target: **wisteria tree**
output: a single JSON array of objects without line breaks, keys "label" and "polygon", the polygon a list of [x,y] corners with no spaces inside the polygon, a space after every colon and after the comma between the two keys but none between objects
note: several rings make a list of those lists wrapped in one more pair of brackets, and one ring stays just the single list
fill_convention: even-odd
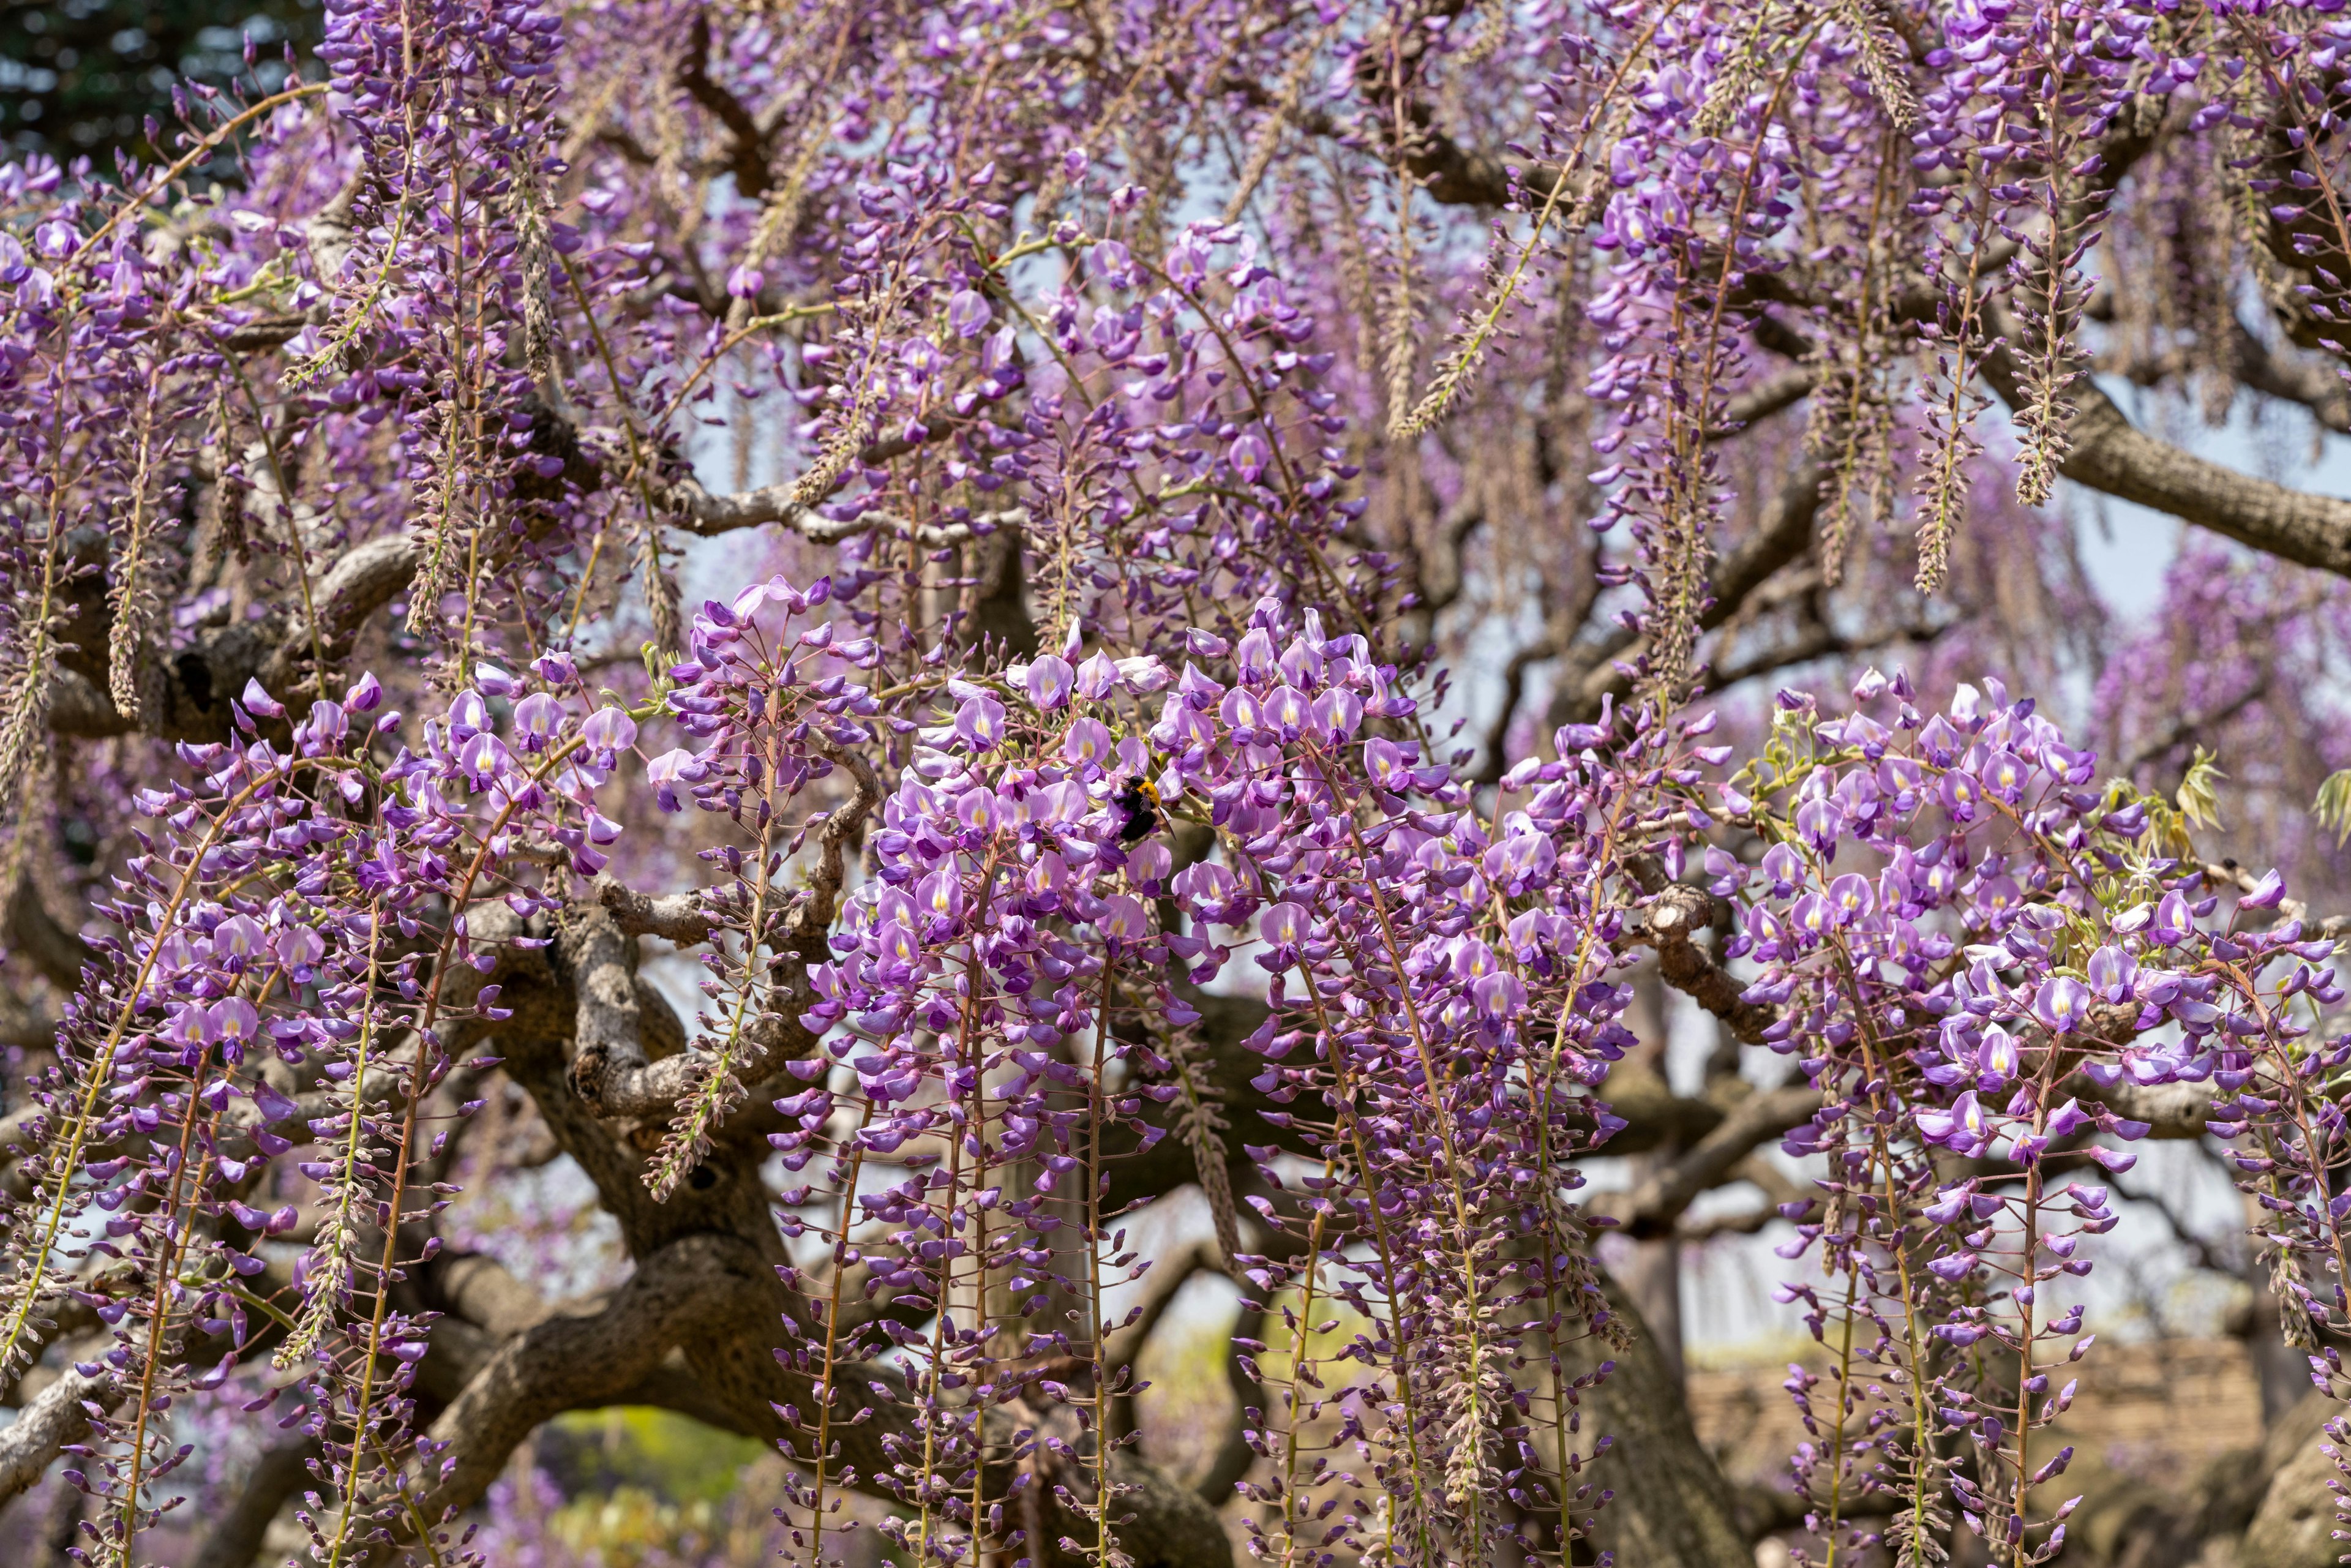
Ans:
[{"label": "wisteria tree", "polygon": [[[1437,0],[707,3],[329,0],[325,44],[234,92],[186,90],[161,162],[0,170],[1,804],[8,988],[0,1500],[61,1469],[88,1563],[246,1564],[291,1520],[321,1565],[479,1560],[471,1511],[533,1430],[567,1410],[660,1405],[776,1446],[787,1558],[1031,1567],[1587,1563],[1728,1568],[1777,1527],[1814,1561],[2036,1564],[2069,1551],[2064,1409],[2098,1364],[2078,1301],[2141,1138],[2200,1138],[2241,1183],[2290,1392],[2347,1393],[2346,1034],[2330,832],[2351,819],[2340,657],[2351,637],[2351,504],[2196,455],[2191,425],[2250,421],[2308,444],[2349,432],[2351,25],[2335,0]],[[1694,1439],[1641,1270],[1727,1185],[1753,1187],[1821,1355],[1790,1381],[1810,1435],[1778,1500],[1741,1500]],[[1175,1474],[1137,1428],[1137,1356],[1197,1270],[1234,1285],[1233,1429],[1202,1475]],[[617,1285],[562,1297],[468,1208],[550,1159],[580,1172],[626,1259]],[[2147,625],[2112,627],[2074,541],[2105,496],[2192,529]],[[2333,1446],[2320,1435],[2240,1509],[2246,1563],[2331,1561]],[[1719,1029],[1702,1092],[1674,1093],[1656,1067],[1660,993]],[[227,1434],[246,1458],[200,1521],[193,1457]],[[2130,1562],[2187,1561],[2197,1531],[2158,1510]],[[1595,1197],[1593,1158],[1637,1178]]]}]

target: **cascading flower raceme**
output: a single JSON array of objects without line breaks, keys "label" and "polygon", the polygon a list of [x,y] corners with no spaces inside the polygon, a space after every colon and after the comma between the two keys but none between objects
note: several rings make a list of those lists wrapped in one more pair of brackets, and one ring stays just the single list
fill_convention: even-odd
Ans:
[{"label": "cascading flower raceme", "polygon": [[[289,1505],[325,1568],[467,1558],[463,1518],[533,1424],[562,1407],[665,1396],[780,1445],[788,1554],[838,1564],[856,1494],[881,1500],[893,1551],[942,1568],[1153,1556],[1155,1531],[1223,1527],[1134,1443],[1141,1343],[1172,1290],[1172,1188],[1194,1186],[1237,1291],[1240,1435],[1217,1458],[1249,1550],[1286,1568],[1605,1561],[1612,1437],[1593,1416],[1637,1325],[1611,1293],[1594,1235],[1663,1239],[1677,1162],[1627,1195],[1588,1187],[1648,967],[1749,1044],[1751,1098],[1706,1108],[1810,1184],[1782,1207],[1784,1288],[1823,1351],[1791,1370],[1805,1440],[1793,1459],[1810,1536],[1934,1563],[1961,1528],[2011,1568],[2064,1544],[2067,1411],[2091,1337],[2073,1282],[2120,1214],[2110,1177],[2152,1121],[2220,1140],[2261,1221],[2289,1333],[2315,1382],[2347,1387],[2328,1334],[2351,1326],[2331,929],[2286,897],[2284,877],[2206,862],[2213,774],[2184,711],[2290,733],[2333,631],[2323,601],[2271,636],[2278,580],[2183,556],[2171,599],[2220,640],[2134,643],[2096,695],[2098,733],[2159,737],[2109,766],[2189,760],[2172,800],[2105,776],[2085,737],[1978,674],[1930,701],[1928,676],[1783,692],[1761,716],[1697,690],[1896,640],[1917,645],[1934,693],[2000,644],[1946,597],[2005,605],[2018,563],[2071,560],[2034,510],[2102,424],[2095,341],[2190,367],[2225,413],[2240,371],[2290,385],[2234,302],[2257,291],[2302,346],[2339,344],[2351,230],[2314,149],[2351,26],[2317,5],[2190,10],[2137,3],[872,5],[810,0],[759,15],[653,1],[333,0],[323,44],[271,93],[183,95],[182,128],[110,176],[37,154],[0,170],[0,889],[11,965],[35,963],[54,1012],[10,1113],[0,1384],[51,1356],[89,1552],[131,1566],[180,1504],[192,1441],[233,1409],[297,1445]],[[452,1253],[450,1211],[560,1157],[592,1187],[633,1267],[611,1291],[558,1310]],[[1460,701],[1438,649],[1541,623],[1543,641]],[[1488,685],[1509,688],[1484,747],[1456,740]],[[62,876],[96,917],[78,932],[43,913]],[[1789,614],[1796,651],[1755,660],[1756,622]],[[669,949],[699,967],[700,1008],[679,1019]],[[2159,310],[2108,279],[2160,268]]]},{"label": "cascading flower raceme", "polygon": [[[2317,1169],[2339,1113],[2313,1085],[2351,1055],[2351,1036],[2314,1045],[2294,1001],[2333,1004],[2332,943],[2306,940],[2299,919],[2274,917],[2284,886],[2277,874],[2248,886],[2221,926],[2201,868],[2163,854],[2148,807],[2126,786],[2095,788],[2096,758],[1994,682],[1962,688],[1947,712],[1922,714],[1907,682],[1869,674],[1855,687],[1853,711],[1823,721],[1810,695],[1783,694],[1766,758],[1719,788],[1719,809],[1771,827],[1756,865],[1708,851],[1712,891],[1746,904],[1741,932],[1724,950],[1761,966],[1743,999],[1779,1009],[1763,1038],[1821,1092],[1821,1107],[1786,1149],[1829,1162],[1822,1197],[1786,1207],[1798,1232],[1783,1256],[1818,1255],[1830,1280],[1786,1287],[1831,1355],[1831,1374],[1794,1373],[1810,1437],[1798,1466],[1818,1534],[1853,1543],[1867,1533],[1851,1516],[1873,1492],[1898,1499],[1889,1539],[1905,1561],[1940,1561],[1948,1538],[1949,1501],[1994,1548],[2039,1562],[2061,1546],[2069,1503],[2044,1516],[2029,1508],[2033,1490],[2061,1475],[2074,1450],[2036,1448],[2032,1437],[2073,1402],[2068,1365],[2087,1351],[2081,1305],[2046,1295],[2092,1267],[2080,1243],[2116,1223],[2104,1171],[2128,1171],[2148,1124],[2127,1114],[2135,1091],[2210,1082],[2218,1131],[2241,1142],[2234,1162],[2272,1215],[2280,1276],[2308,1343],[2345,1311],[2338,1218]],[[1974,1165],[2021,1174],[2021,1180],[1954,1174]],[[1841,850],[1866,857],[1840,872]]]},{"label": "cascading flower raceme", "polygon": [[[405,1393],[429,1321],[397,1303],[395,1286],[437,1243],[407,1233],[442,1207],[428,1173],[475,1070],[455,1059],[465,1037],[500,1019],[496,987],[478,984],[497,954],[468,934],[468,904],[491,897],[522,916],[546,907],[541,862],[519,853],[526,843],[571,838],[578,868],[601,858],[580,836],[597,831],[592,790],[613,766],[580,700],[554,695],[576,680],[567,658],[550,656],[514,710],[511,745],[476,687],[423,728],[423,750],[378,761],[369,745],[402,724],[372,674],[298,721],[255,683],[236,707],[240,742],[182,747],[193,781],[141,792],[137,809],[158,824],[123,881],[120,939],[110,942],[60,1037],[59,1070],[42,1088],[32,1200],[19,1208],[0,1324],[20,1365],[68,1298],[95,1309],[117,1342],[99,1362],[132,1399],[108,1421],[120,1444],[86,1481],[111,1510],[99,1539],[125,1557],[153,1511],[141,1494],[184,1458],[165,1421],[175,1395],[221,1385],[264,1329],[283,1323],[275,1364],[302,1373],[297,1417],[319,1436],[347,1498],[392,1483],[377,1473],[404,1446]],[[355,1551],[376,1537],[390,1497],[316,1523],[326,1556]],[[259,1245],[298,1228],[298,1191],[308,1198],[310,1239],[289,1269]],[[480,685],[511,697],[520,684],[485,668]]]}]

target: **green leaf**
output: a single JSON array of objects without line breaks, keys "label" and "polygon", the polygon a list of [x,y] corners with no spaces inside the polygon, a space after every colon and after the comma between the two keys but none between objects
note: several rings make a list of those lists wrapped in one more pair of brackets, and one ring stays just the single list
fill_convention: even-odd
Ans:
[{"label": "green leaf", "polygon": [[2190,765],[2176,794],[2179,811],[2191,827],[2220,829],[2222,825],[2218,816],[2218,804],[2214,785],[2228,776],[2217,767],[2214,756],[2199,746],[2195,748]]},{"label": "green leaf", "polygon": [[2313,813],[2321,827],[2334,832],[2339,847],[2351,833],[2351,769],[2340,769],[2329,775],[2320,787],[2312,809]]}]

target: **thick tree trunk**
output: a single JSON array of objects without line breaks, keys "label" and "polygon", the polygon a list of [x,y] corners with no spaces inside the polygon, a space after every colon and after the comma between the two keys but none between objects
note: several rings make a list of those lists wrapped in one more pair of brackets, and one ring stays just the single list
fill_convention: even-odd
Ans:
[{"label": "thick tree trunk", "polygon": [[[1677,1390],[1684,1383],[1683,1326],[1680,1296],[1680,1244],[1669,1234],[1634,1241],[1630,1255],[1614,1271]],[[1612,1090],[1620,1079],[1645,1072],[1654,1077],[1660,1092],[1670,1094],[1667,1058],[1671,1022],[1671,998],[1656,964],[1644,964],[1634,975],[1635,998],[1625,1020],[1642,1043],[1609,1080]],[[1679,1140],[1668,1139],[1650,1151],[1633,1156],[1631,1176],[1635,1190],[1659,1171],[1671,1166],[1683,1150]]]},{"label": "thick tree trunk", "polygon": [[316,1438],[302,1438],[263,1451],[246,1477],[244,1489],[216,1518],[193,1563],[193,1568],[249,1568],[261,1555],[269,1527],[284,1504],[299,1491],[310,1479],[309,1463],[321,1453]]},{"label": "thick tree trunk", "polygon": [[2337,1539],[2337,1500],[2329,1484],[2343,1477],[2335,1457],[2328,1451],[2341,1447],[2317,1422],[2335,1416],[2340,1409],[2314,1393],[2295,1413],[2307,1435],[2272,1480],[2237,1552],[2237,1568],[2331,1568],[2343,1558],[2345,1542]]},{"label": "thick tree trunk", "polygon": [[84,1544],[81,1525],[88,1511],[88,1498],[81,1490],[61,1482],[47,1516],[43,1522],[41,1548],[47,1552],[43,1568],[78,1568],[74,1552]]},{"label": "thick tree trunk", "polygon": [[1678,1373],[1668,1364],[1625,1290],[1614,1281],[1606,1282],[1608,1300],[1632,1330],[1632,1344],[1615,1356],[1613,1373],[1585,1399],[1585,1433],[1612,1437],[1610,1450],[1589,1473],[1595,1486],[1616,1494],[1599,1514],[1593,1544],[1625,1568],[1752,1568],[1754,1556],[1733,1512],[1734,1491],[1695,1432]]},{"label": "thick tree trunk", "polygon": [[[1625,1292],[1650,1333],[1656,1350],[1677,1388],[1685,1386],[1684,1329],[1681,1303],[1681,1243],[1671,1236],[1631,1243],[1631,1254],[1616,1271]],[[1647,1168],[1671,1160],[1672,1151],[1643,1157],[1636,1163]]]}]

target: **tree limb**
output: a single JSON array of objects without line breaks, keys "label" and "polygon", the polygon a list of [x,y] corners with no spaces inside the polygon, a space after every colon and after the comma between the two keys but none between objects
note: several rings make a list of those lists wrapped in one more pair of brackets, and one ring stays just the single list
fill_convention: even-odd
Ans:
[{"label": "tree limb", "polygon": [[[611,911],[613,903],[647,922],[664,917],[675,931],[692,928],[688,915],[668,901],[644,899],[605,880],[597,886],[598,903],[576,903],[566,915],[552,951],[559,975],[569,980],[576,996],[576,1051],[569,1070],[572,1087],[593,1114],[607,1118],[666,1113],[696,1082],[705,1064],[690,1054],[650,1061],[644,1046],[633,985],[634,941]],[[869,763],[852,752],[838,756],[856,781],[852,798],[831,812],[817,833],[818,863],[784,919],[774,943],[776,966],[791,968],[802,987],[809,965],[820,961],[845,873],[843,848],[880,799],[881,786]],[[796,1009],[763,1015],[771,1044],[804,1033]],[[704,914],[704,933],[716,915]]]},{"label": "tree limb", "polygon": [[738,195],[754,202],[766,194],[769,182],[768,134],[739,99],[707,75],[711,45],[711,26],[707,10],[697,10],[691,25],[687,47],[677,68],[677,84],[727,131],[727,166],[733,174]]},{"label": "tree limb", "polygon": [[1806,1084],[1754,1092],[1737,1103],[1722,1122],[1694,1147],[1650,1175],[1624,1197],[1610,1205],[1625,1235],[1640,1240],[1671,1236],[1682,1213],[1698,1195],[1721,1184],[1761,1145],[1811,1119],[1822,1108],[1822,1094]]},{"label": "tree limb", "polygon": [[1261,1341],[1270,1311],[1262,1302],[1242,1298],[1239,1313],[1225,1346],[1224,1361],[1228,1384],[1235,1400],[1236,1416],[1209,1466],[1195,1486],[1198,1497],[1214,1508],[1230,1500],[1258,1456],[1249,1443],[1249,1411],[1264,1408],[1265,1390],[1250,1372],[1249,1364],[1238,1341]]},{"label": "tree limb", "polygon": [[256,1459],[236,1498],[218,1518],[204,1539],[191,1568],[249,1568],[264,1549],[266,1531],[285,1502],[301,1490],[309,1473],[309,1463],[322,1452],[317,1439],[307,1437],[267,1448]]},{"label": "tree limb", "polygon": [[[1800,457],[1768,503],[1755,528],[1718,559],[1708,577],[1708,606],[1699,618],[1700,631],[1717,630],[1730,620],[1764,582],[1807,550],[1821,500],[1822,468],[1811,457]],[[1642,644],[1635,633],[1622,628],[1593,648],[1575,652],[1576,665],[1553,693],[1549,718],[1552,724],[1589,721],[1607,695],[1622,698],[1632,686],[1623,667],[1637,657]]]},{"label": "tree limb", "polygon": [[1143,1300],[1131,1310],[1131,1321],[1110,1335],[1104,1343],[1102,1364],[1113,1392],[1106,1421],[1114,1437],[1134,1431],[1134,1399],[1132,1390],[1122,1385],[1177,1296],[1195,1275],[1203,1271],[1223,1274],[1221,1256],[1214,1240],[1197,1240],[1186,1248],[1155,1260],[1144,1281]]},{"label": "tree limb", "polygon": [[95,955],[79,936],[58,924],[47,909],[33,876],[22,873],[8,902],[6,944],[9,949],[26,957],[52,985],[69,995],[78,988],[82,970]]},{"label": "tree limb", "polygon": [[429,1435],[441,1448],[429,1473],[413,1482],[421,1517],[436,1522],[476,1501],[498,1475],[514,1448],[544,1421],[567,1410],[610,1404],[655,1370],[697,1312],[708,1309],[711,1291],[726,1289],[726,1268],[717,1254],[729,1245],[717,1237],[688,1238],[639,1261],[635,1272],[601,1309],[590,1315],[553,1314],[510,1338],[432,1425]]},{"label": "tree limb", "polygon": [[2266,695],[2270,685],[2270,672],[2265,663],[2259,677],[2241,693],[2224,705],[2202,714],[2178,716],[2162,734],[2139,746],[2119,770],[2123,779],[2134,779],[2137,769],[2231,718]]},{"label": "tree limb", "polygon": [[1698,1244],[1722,1235],[1752,1235],[1782,1218],[1778,1205],[1804,1199],[1808,1195],[1760,1155],[1752,1155],[1725,1173],[1730,1182],[1745,1181],[1763,1190],[1768,1202],[1755,1209],[1694,1221],[1685,1216],[1675,1225],[1674,1237],[1684,1244]]},{"label": "tree limb", "polygon": [[[2165,513],[2281,559],[2340,576],[2351,577],[2351,501],[2295,490],[2217,465],[2138,430],[2095,382],[2085,376],[2068,390],[2077,407],[2067,432],[2071,445],[2059,467],[2063,475],[2095,490]],[[1983,354],[1977,366],[1984,381],[2011,411],[2024,402],[2019,371],[2005,346]],[[2011,313],[1995,298],[1986,302],[1987,329],[2006,340],[2018,329]]]},{"label": "tree limb", "polygon": [[1786,408],[1810,395],[1819,378],[1814,367],[1801,364],[1785,367],[1732,395],[1724,409],[1721,423],[1707,432],[1709,439],[1719,439],[1740,433],[1751,424]]},{"label": "tree limb", "polygon": [[6,1501],[32,1487],[63,1449],[88,1436],[92,1421],[90,1406],[110,1406],[118,1392],[113,1374],[101,1364],[97,1375],[87,1375],[70,1366],[55,1381],[21,1408],[14,1423],[0,1430],[0,1501]]},{"label": "tree limb", "polygon": [[627,886],[607,873],[600,874],[595,884],[597,903],[611,915],[624,936],[655,935],[683,946],[706,939],[713,919],[700,889],[661,896],[649,895]]},{"label": "tree limb", "polygon": [[1727,1026],[1742,1043],[1765,1044],[1767,1031],[1778,1019],[1777,1009],[1741,999],[1747,987],[1696,946],[1690,934],[1711,924],[1712,899],[1701,890],[1676,883],[1655,889],[1655,901],[1647,907],[1644,938],[1657,950],[1660,974],[1667,984],[1687,995]]},{"label": "tree limb", "polygon": [[[2231,381],[2271,398],[2302,406],[2324,427],[2336,434],[2351,434],[2351,394],[2337,373],[2322,365],[2275,351],[2239,320],[2231,320],[2223,363]],[[2186,376],[2200,367],[2183,348],[2153,353],[2102,356],[2099,370],[2124,376],[2138,386],[2154,386]]]}]

